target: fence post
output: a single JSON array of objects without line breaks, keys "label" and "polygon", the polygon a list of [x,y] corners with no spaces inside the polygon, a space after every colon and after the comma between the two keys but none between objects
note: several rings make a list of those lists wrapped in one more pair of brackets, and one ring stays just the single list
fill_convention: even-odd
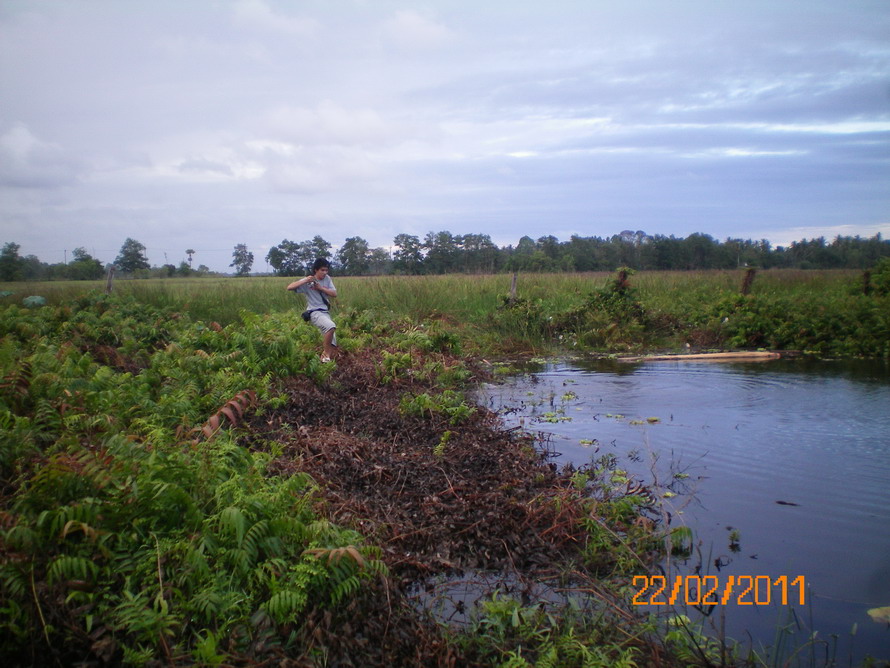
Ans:
[{"label": "fence post", "polygon": [[108,272],[106,281],[105,294],[111,294],[113,287],[113,280],[115,272],[116,267],[113,265],[109,265]]},{"label": "fence post", "polygon": [[749,295],[755,276],[756,272],[756,268],[750,267],[752,268],[748,268],[744,277],[741,289],[741,295]]}]

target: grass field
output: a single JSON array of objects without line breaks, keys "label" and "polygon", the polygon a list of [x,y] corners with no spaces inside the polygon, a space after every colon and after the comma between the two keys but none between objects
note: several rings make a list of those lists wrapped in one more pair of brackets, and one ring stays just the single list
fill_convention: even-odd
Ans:
[{"label": "grass field", "polygon": [[[862,294],[860,272],[848,270],[770,270],[757,273],[747,297],[740,296],[746,270],[694,272],[643,272],[630,276],[629,289],[617,302],[609,296],[614,277],[607,273],[520,274],[517,281],[517,302],[506,305],[512,278],[511,274],[423,276],[334,277],[339,293],[336,305],[339,313],[370,313],[379,318],[407,319],[418,324],[430,319],[445,321],[485,353],[526,349],[533,352],[559,347],[599,352],[734,348],[793,349],[834,356],[887,356],[890,337],[890,298]],[[303,300],[284,290],[290,279],[281,277],[116,280],[113,292],[117,295],[130,295],[143,304],[186,312],[193,318],[225,325],[239,321],[243,311],[260,314],[302,309]],[[0,288],[16,293],[3,299],[12,304],[29,295],[42,295],[50,305],[63,304],[89,291],[104,291],[104,281],[0,284]]]}]

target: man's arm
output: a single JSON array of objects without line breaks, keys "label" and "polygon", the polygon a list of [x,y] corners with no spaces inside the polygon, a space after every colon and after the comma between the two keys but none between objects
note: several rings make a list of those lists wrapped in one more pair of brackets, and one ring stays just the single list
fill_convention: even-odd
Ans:
[{"label": "man's arm", "polygon": [[315,280],[314,276],[308,276],[291,283],[287,286],[286,291],[295,290],[309,282]]},{"label": "man's arm", "polygon": [[[334,287],[329,288],[324,286],[319,283],[317,283],[312,286],[312,289],[319,291],[323,293],[332,298],[336,298],[337,292]],[[333,282],[331,285],[333,286]]]}]

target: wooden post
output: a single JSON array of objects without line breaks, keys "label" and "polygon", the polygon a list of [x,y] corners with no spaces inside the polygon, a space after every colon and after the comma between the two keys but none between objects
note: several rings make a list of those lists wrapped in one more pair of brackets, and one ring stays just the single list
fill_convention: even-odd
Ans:
[{"label": "wooden post", "polygon": [[107,294],[111,294],[113,287],[113,281],[115,270],[116,269],[114,265],[110,265],[108,269],[105,292]]},{"label": "wooden post", "polygon": [[752,267],[747,269],[743,281],[741,289],[741,294],[746,295],[750,294],[751,287],[755,277],[756,269]]},{"label": "wooden post", "polygon": [[510,303],[515,303],[516,299],[516,295],[517,281],[518,272],[514,272],[511,283],[510,294]]}]

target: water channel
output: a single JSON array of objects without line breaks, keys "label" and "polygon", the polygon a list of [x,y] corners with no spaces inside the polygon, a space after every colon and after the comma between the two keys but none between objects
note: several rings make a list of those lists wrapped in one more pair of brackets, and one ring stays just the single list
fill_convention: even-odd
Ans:
[{"label": "water channel", "polygon": [[[664,598],[671,592],[674,574],[712,576],[705,584],[719,586],[717,598],[728,593],[725,606],[700,606],[712,612],[706,622],[715,621],[722,612],[726,636],[756,647],[773,643],[778,624],[794,624],[798,638],[814,632],[837,654],[839,665],[857,664],[866,655],[890,660],[890,627],[873,621],[866,611],[890,605],[890,367],[884,362],[823,362],[783,360],[756,363],[571,361],[541,363],[535,370],[483,388],[480,401],[502,415],[507,424],[542,434],[558,465],[583,466],[606,453],[615,454],[621,466],[653,485],[671,516],[672,524],[691,527],[697,547],[692,558],[673,564]],[[683,579],[678,600],[694,594]],[[784,584],[790,584],[787,605],[781,601]],[[693,617],[699,613],[689,606],[679,611]],[[741,596],[748,584],[757,588]]]}]

